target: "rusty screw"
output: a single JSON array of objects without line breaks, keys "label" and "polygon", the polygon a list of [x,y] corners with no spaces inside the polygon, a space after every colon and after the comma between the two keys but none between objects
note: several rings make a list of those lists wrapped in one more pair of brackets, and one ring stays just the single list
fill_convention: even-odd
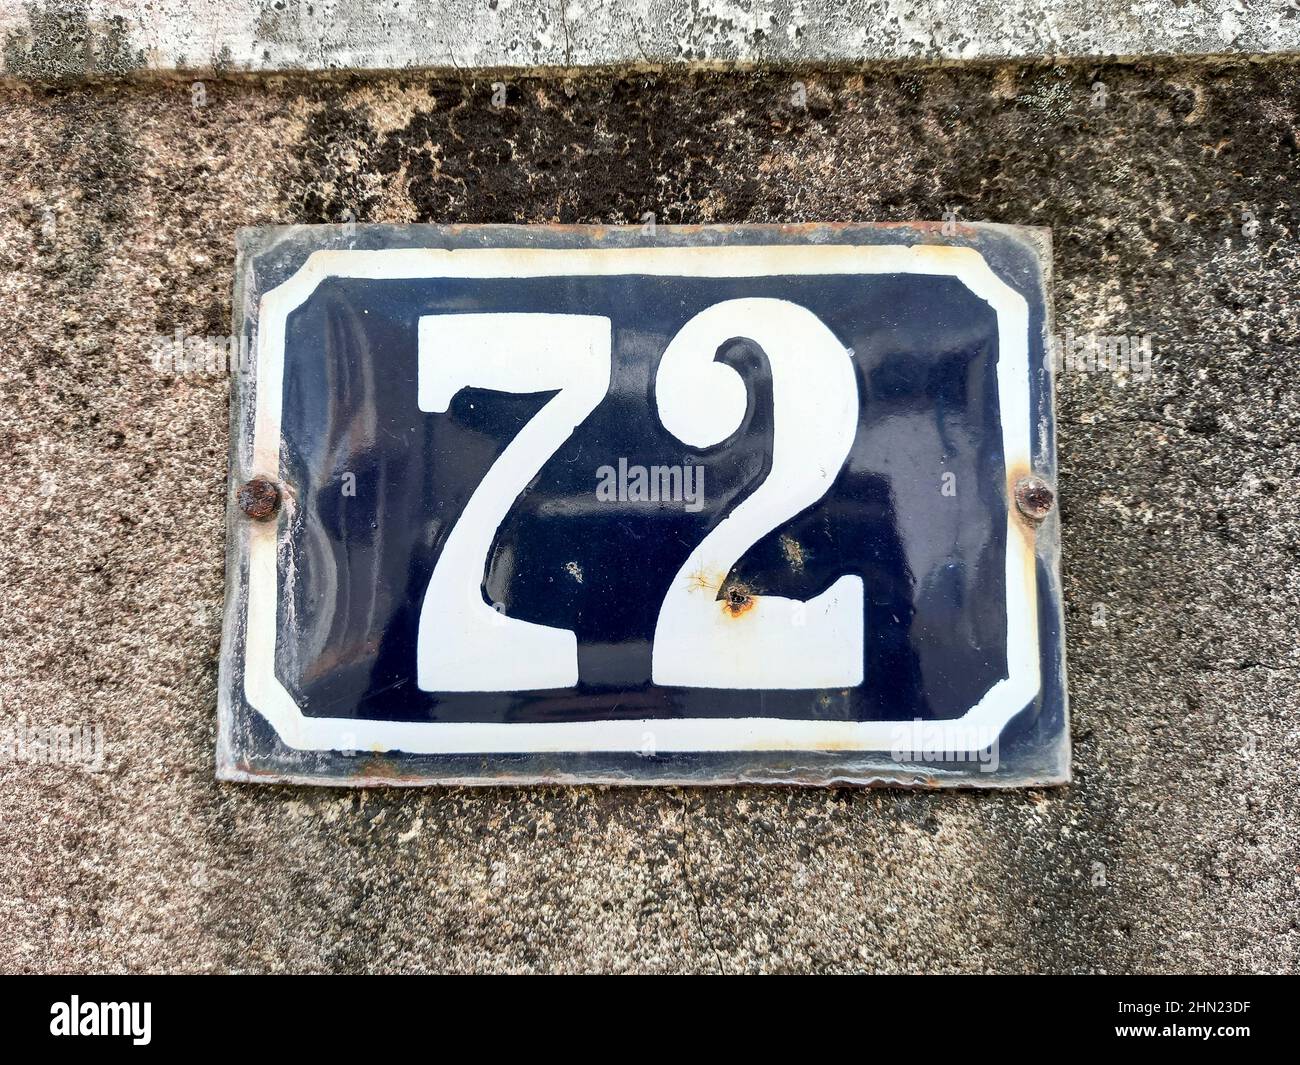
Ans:
[{"label": "rusty screw", "polygon": [[248,517],[256,521],[264,522],[273,518],[278,512],[281,498],[279,489],[272,481],[262,478],[255,478],[244,485],[238,491],[237,498],[239,506]]},{"label": "rusty screw", "polygon": [[1040,522],[1047,517],[1055,503],[1055,494],[1050,485],[1043,479],[1035,475],[1030,475],[1017,480],[1014,491],[1016,506],[1023,516],[1035,522]]}]

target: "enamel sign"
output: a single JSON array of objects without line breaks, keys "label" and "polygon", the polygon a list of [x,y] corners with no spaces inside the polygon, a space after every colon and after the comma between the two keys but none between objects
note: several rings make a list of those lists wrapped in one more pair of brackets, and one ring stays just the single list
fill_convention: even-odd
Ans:
[{"label": "enamel sign", "polygon": [[241,232],[235,303],[249,357],[234,376],[227,617],[222,662],[219,774],[227,779],[359,784],[516,781],[1052,784],[1069,778],[1047,298],[1050,253],[1043,230],[919,225],[621,229],[568,227],[299,227]]}]

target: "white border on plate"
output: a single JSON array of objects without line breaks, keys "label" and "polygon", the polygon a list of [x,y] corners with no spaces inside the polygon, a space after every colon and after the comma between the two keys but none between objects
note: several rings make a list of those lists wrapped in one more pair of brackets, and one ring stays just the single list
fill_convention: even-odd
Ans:
[{"label": "white border on plate", "polygon": [[[274,673],[279,590],[277,523],[250,524],[246,638],[243,683],[247,702],[267,719],[286,746],[303,750],[363,750],[442,754],[637,752],[651,735],[655,752],[754,751],[891,751],[920,736],[926,750],[971,751],[986,746],[1040,689],[1035,553],[1008,492],[1006,578],[1008,676],[994,684],[963,717],[944,721],[822,721],[763,718],[652,718],[590,722],[509,723],[376,721],[305,716]],[[278,480],[284,355],[287,319],[325,279],[518,278],[636,274],[701,277],[844,274],[918,274],[954,277],[995,310],[999,329],[997,377],[1006,470],[1030,469],[1031,449],[1027,304],[1023,296],[999,279],[976,249],[925,245],[734,245],[714,247],[587,249],[452,249],[331,250],[314,252],[294,276],[262,296],[259,309],[252,475]]]}]

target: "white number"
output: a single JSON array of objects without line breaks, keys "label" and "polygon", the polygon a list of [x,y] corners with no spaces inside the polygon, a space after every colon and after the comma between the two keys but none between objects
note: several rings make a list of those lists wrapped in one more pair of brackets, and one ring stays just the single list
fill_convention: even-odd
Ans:
[{"label": "white number", "polygon": [[479,484],[445,542],[425,592],[417,638],[417,681],[420,689],[431,691],[501,691],[572,687],[578,682],[577,637],[572,631],[503,616],[484,600],[482,584],[493,537],[518,495],[607,394],[611,373],[612,331],[609,317],[539,313],[491,313],[425,316],[418,322],[418,406],[425,412],[446,413],[454,395],[470,386],[517,394],[559,390],[507,446]]},{"label": "white number", "polygon": [[[774,432],[771,468],[763,483],[701,542],[677,573],[659,611],[652,653],[652,675],[656,684],[710,688],[779,689],[857,686],[863,681],[864,593],[861,576],[845,575],[797,611],[798,601],[776,596],[743,595],[738,601],[719,595],[732,567],[757,540],[822,497],[831,486],[851,448],[858,424],[859,396],[851,355],[813,313],[787,300],[752,298],[724,301],[697,314],[673,338],[662,357],[654,387],[663,426],[691,447],[718,445],[738,429],[748,405],[744,381],[735,370],[714,360],[720,345],[733,338],[750,338],[763,348],[771,366]],[[791,623],[797,612],[803,624]]]},{"label": "white number", "polygon": [[[690,447],[714,447],[737,430],[747,407],[747,390],[739,373],[714,359],[722,343],[745,337],[761,345],[771,366],[773,403],[773,453],[769,475],[694,550],[675,577],[660,607],[653,644],[652,673],[656,684],[710,688],[779,689],[856,686],[863,680],[864,592],[861,576],[844,575],[811,601],[740,592],[740,603],[721,593],[733,565],[762,537],[824,496],[840,470],[857,432],[859,397],[851,356],[822,322],[806,308],[778,299],[736,299],[714,305],[692,318],[668,344],[654,384],[660,418],[667,429]],[[571,687],[578,682],[576,633],[505,616],[484,600],[482,583],[493,538],[519,494],[606,395],[611,377],[612,327],[607,317],[542,313],[426,315],[418,327],[418,404],[426,412],[444,413],[460,389],[474,387],[516,393],[558,390],[488,470],[444,544],[425,593],[417,640],[417,682],[422,691],[500,691]]]}]

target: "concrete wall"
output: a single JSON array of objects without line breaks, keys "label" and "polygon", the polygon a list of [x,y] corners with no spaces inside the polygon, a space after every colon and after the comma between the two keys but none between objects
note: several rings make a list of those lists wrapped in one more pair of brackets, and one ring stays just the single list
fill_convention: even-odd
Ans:
[{"label": "concrete wall", "polygon": [[928,0],[235,0],[0,0],[3,71],[19,78],[76,78],[88,73],[118,73],[139,68],[196,72],[428,68],[449,71],[482,68],[556,68],[735,63],[819,63],[901,58],[955,59],[1278,53],[1300,50],[1300,20],[1289,0]]},{"label": "concrete wall", "polygon": [[[1300,600],[1300,387],[1296,371],[1300,66],[1274,63],[1015,64],[939,69],[903,65],[832,74],[672,74],[512,80],[500,110],[487,80],[424,77],[216,79],[0,89],[0,378],[5,536],[0,537],[0,722],[12,743],[0,764],[0,968],[7,970],[773,970],[984,971],[1295,970],[1300,946],[1295,822]],[[967,218],[1053,227],[1061,329],[1152,339],[1152,375],[1078,369],[1062,372],[1058,413],[1076,783],[1051,793],[929,794],[772,789],[339,791],[218,785],[213,778],[216,664],[222,596],[228,381],[218,375],[159,375],[149,365],[154,336],[228,332],[234,229],[247,224],[336,221],[622,222],[653,209],[662,223]],[[101,730],[104,763],[39,764],[13,754],[12,734],[58,724]]]}]

